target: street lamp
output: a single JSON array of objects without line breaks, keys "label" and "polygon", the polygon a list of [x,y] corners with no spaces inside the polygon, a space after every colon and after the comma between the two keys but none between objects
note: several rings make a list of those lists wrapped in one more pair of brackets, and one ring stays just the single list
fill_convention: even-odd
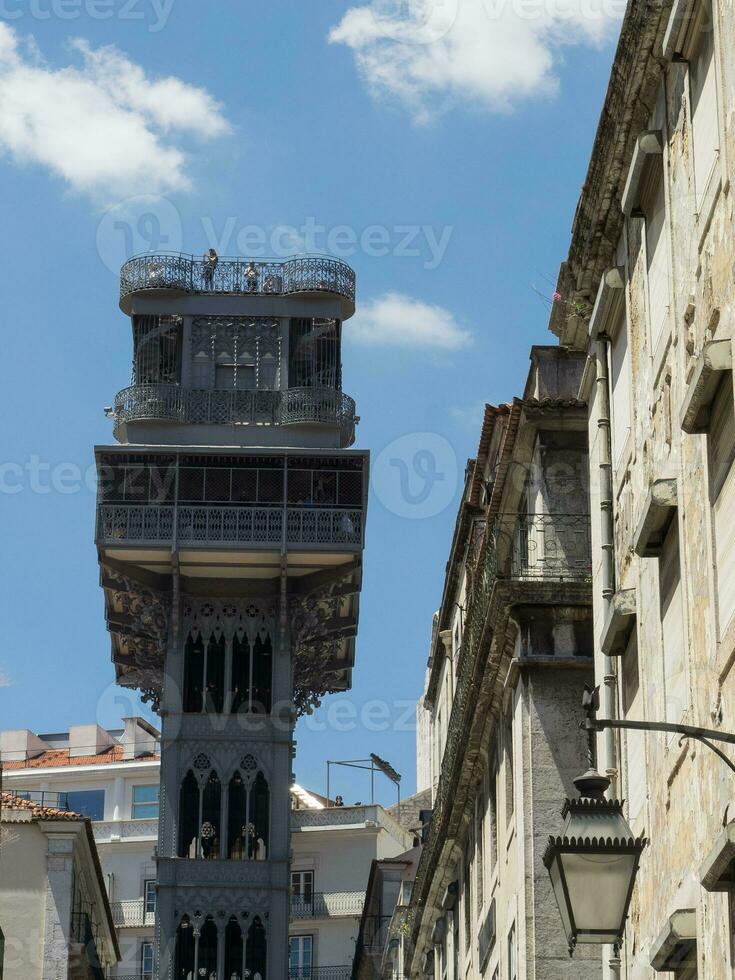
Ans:
[{"label": "street lamp", "polygon": [[595,734],[606,729],[666,733],[697,740],[711,750],[735,773],[735,764],[713,741],[735,744],[735,734],[680,724],[596,718],[596,712],[599,707],[599,690],[586,687],[583,702],[587,717],[581,726],[587,731],[589,770],[572,781],[579,792],[579,798],[566,800],[562,812],[565,822],[560,837],[551,836],[543,860],[549,874],[569,945],[570,957],[578,944],[611,944],[618,947],[622,944],[624,929],[641,854],[647,843],[646,838],[635,838],[622,812],[622,802],[604,797],[611,781],[594,769]]},{"label": "street lamp", "polygon": [[549,874],[569,945],[570,957],[578,944],[612,944],[617,946],[621,943],[641,853],[647,842],[644,838],[635,838],[623,814],[621,801],[606,799],[604,794],[611,782],[592,768],[573,781],[580,797],[566,800],[562,812],[565,821],[561,836],[550,838],[543,860]]}]

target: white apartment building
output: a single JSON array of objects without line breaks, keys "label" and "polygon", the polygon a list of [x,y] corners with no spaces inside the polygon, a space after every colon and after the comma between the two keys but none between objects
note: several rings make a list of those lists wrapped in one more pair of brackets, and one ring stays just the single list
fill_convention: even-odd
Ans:
[{"label": "white apartment building", "polygon": [[100,980],[118,960],[119,952],[102,871],[92,835],[90,821],[75,813],[3,792],[0,797],[0,978],[7,980]]},{"label": "white apartment building", "polygon": [[[152,977],[156,886],[155,849],[158,841],[159,731],[141,718],[127,718],[120,730],[106,730],[94,725],[73,726],[68,733],[37,735],[29,731],[0,732],[3,788],[61,808],[67,807],[90,818],[119,939],[121,959],[114,976],[128,980],[148,980]],[[349,980],[369,872],[373,861],[398,855],[410,848],[414,837],[382,806],[327,807],[325,799],[296,786],[292,787],[292,885],[289,980]]]}]

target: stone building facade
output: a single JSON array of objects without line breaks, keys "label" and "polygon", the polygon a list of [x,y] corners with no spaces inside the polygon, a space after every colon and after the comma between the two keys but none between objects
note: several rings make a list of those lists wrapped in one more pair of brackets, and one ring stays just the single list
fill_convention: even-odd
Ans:
[{"label": "stone building facade", "polygon": [[54,794],[20,794],[0,792],[0,962],[0,976],[7,980],[102,980],[121,957],[90,821],[80,814],[56,807]]},{"label": "stone building facade", "polygon": [[468,465],[464,496],[458,513],[441,606],[434,622],[426,690],[420,708],[429,733],[430,757],[422,764],[423,780],[433,787],[433,813],[407,902],[397,902],[396,919],[385,935],[391,952],[380,959],[380,976],[486,977],[590,980],[602,974],[597,952],[582,952],[570,963],[541,855],[549,833],[560,829],[559,802],[573,791],[571,781],[585,766],[585,744],[578,726],[580,695],[593,674],[586,404],[578,398],[585,355],[559,347],[533,347],[525,394],[510,404],[486,408],[477,458]]},{"label": "stone building facade", "polygon": [[[664,1],[628,6],[589,169],[575,217],[569,256],[561,270],[551,326],[563,345],[586,352],[587,364],[579,395],[589,404],[595,670],[605,716],[735,732],[735,519],[735,425],[732,360],[735,285],[732,174],[735,144],[735,10],[730,3]],[[722,760],[699,743],[669,733],[607,732],[598,737],[599,764],[613,781],[609,796],[624,797],[633,833],[648,836],[620,957],[607,947],[603,954],[604,976],[640,980],[659,976],[721,980],[735,976],[733,866],[735,777]]]}]

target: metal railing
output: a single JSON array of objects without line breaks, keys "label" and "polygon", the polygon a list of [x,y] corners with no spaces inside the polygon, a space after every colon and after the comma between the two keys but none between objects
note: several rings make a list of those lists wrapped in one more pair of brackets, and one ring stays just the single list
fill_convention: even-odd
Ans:
[{"label": "metal railing", "polygon": [[122,901],[110,903],[115,928],[131,928],[153,926],[155,919],[155,911],[147,911],[144,898],[134,900]]},{"label": "metal railing", "polygon": [[516,514],[500,513],[493,524],[494,539],[498,560],[498,573],[504,577],[520,579],[587,580],[592,575],[590,527],[590,518],[588,514]]},{"label": "metal railing", "polygon": [[327,966],[323,967],[310,967],[294,968],[290,969],[288,975],[288,980],[350,980],[352,974],[351,967],[347,966]]},{"label": "metal railing", "polygon": [[80,911],[72,914],[70,936],[70,944],[83,948],[82,955],[86,961],[85,966],[95,980],[105,980],[98,952],[97,939],[90,916],[86,912]]},{"label": "metal railing", "polygon": [[173,384],[141,384],[128,387],[117,394],[114,409],[115,433],[123,423],[151,420],[195,424],[269,425],[324,424],[339,426],[342,432],[341,444],[343,449],[354,442],[356,419],[356,405],[351,397],[336,389],[320,387],[279,390],[214,390],[189,388]]},{"label": "metal railing", "polygon": [[[237,506],[196,506],[100,504],[97,515],[97,540],[112,545],[128,543],[143,544],[167,544],[171,542],[176,518],[177,540],[180,545],[206,545],[214,543],[240,545],[279,546],[282,540],[284,511],[283,507]],[[286,507],[286,543],[293,546],[360,547],[362,543],[364,514],[361,509],[324,507]]]},{"label": "metal railing", "polygon": [[12,799],[31,802],[36,806],[63,811],[69,811],[68,798],[67,793],[40,791],[9,790],[7,791]]},{"label": "metal railing", "polygon": [[313,893],[307,896],[299,895],[291,895],[290,912],[291,917],[296,919],[358,916],[362,914],[365,896],[365,892],[337,892],[333,893]]},{"label": "metal railing", "polygon": [[343,296],[351,302],[355,300],[355,273],[347,264],[338,259],[320,255],[298,255],[280,260],[269,259],[253,260],[236,257],[220,257],[214,268],[199,257],[190,254],[162,252],[135,256],[123,264],[120,275],[120,300],[141,289],[173,289],[192,293],[257,294],[289,295],[299,293],[324,292]]}]

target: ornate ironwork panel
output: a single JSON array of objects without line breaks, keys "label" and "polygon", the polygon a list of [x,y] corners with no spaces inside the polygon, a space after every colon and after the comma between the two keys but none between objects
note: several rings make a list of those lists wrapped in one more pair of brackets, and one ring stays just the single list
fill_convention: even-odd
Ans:
[{"label": "ornate ironwork panel", "polygon": [[355,296],[355,275],[353,270],[341,260],[324,256],[300,256],[278,260],[250,260],[239,258],[220,258],[214,267],[196,256],[176,253],[160,253],[135,256],[122,265],[120,282],[120,299],[124,298],[134,292],[146,289],[172,289],[193,293],[266,294],[285,295],[303,292],[327,292],[343,296],[354,303]]},{"label": "ornate ironwork panel", "polygon": [[341,446],[352,445],[357,418],[355,402],[351,397],[338,390],[326,388],[310,388],[288,389],[283,391],[262,389],[241,390],[231,389],[224,390],[185,388],[178,385],[160,384],[133,385],[119,392],[115,401],[114,417],[116,431],[122,425],[132,422],[154,420],[193,424],[289,425],[306,423],[339,425],[341,432]]}]

